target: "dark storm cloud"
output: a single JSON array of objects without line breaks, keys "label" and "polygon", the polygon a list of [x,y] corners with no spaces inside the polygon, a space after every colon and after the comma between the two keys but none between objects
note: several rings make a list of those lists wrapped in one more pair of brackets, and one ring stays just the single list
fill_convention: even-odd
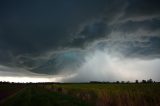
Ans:
[{"label": "dark storm cloud", "polygon": [[159,36],[159,33],[155,33],[158,32],[160,29],[160,19],[153,19],[153,20],[135,21],[137,22],[133,21],[128,21],[122,24],[117,25],[117,30],[115,27],[115,30],[127,33],[134,33],[139,30],[143,30],[144,31],[144,34],[146,34],[145,32],[147,32],[147,31],[152,33],[152,35],[149,33],[147,33],[149,37],[150,36]]},{"label": "dark storm cloud", "polygon": [[159,17],[160,17],[160,6],[159,8],[160,1],[158,0],[128,0],[129,4],[128,2],[128,7],[126,9],[124,16],[122,17],[123,19],[132,20],[140,20],[138,21],[143,20],[141,21],[154,18]]},{"label": "dark storm cloud", "polygon": [[70,33],[68,32],[74,27],[75,27],[88,20],[96,17],[100,15],[105,5],[105,1],[103,0],[98,2],[94,0],[84,1],[86,0],[78,1],[64,1],[66,0],[58,1],[60,0],[54,1],[50,1],[46,2],[37,0],[37,1],[4,1],[1,3],[0,16],[1,21],[0,22],[1,33],[0,38],[1,46],[0,50],[4,52],[0,55],[3,57],[5,56],[7,58],[6,54],[12,54],[16,56],[20,55],[29,54],[35,55],[43,53],[51,49],[56,49],[59,47],[63,47],[69,38],[68,37]]},{"label": "dark storm cloud", "polygon": [[151,59],[156,58],[160,58],[160,37],[149,37],[147,42],[144,43],[146,44],[142,44],[147,46],[141,46],[143,47],[139,46],[133,47],[131,51],[129,52],[131,53],[137,51],[137,54],[143,57],[145,56]]},{"label": "dark storm cloud", "polygon": [[71,72],[74,72],[75,69],[79,67],[81,67],[79,66],[83,63],[84,59],[84,55],[85,53],[78,51],[68,51],[66,52],[55,54],[55,56],[54,56],[44,63],[37,67],[32,70],[34,72],[40,73],[53,74],[57,74],[61,73],[61,74],[65,73],[66,69],[67,70]]},{"label": "dark storm cloud", "polygon": [[[158,0],[89,0],[64,0],[44,1],[40,0],[26,1],[15,1],[1,1],[0,6],[0,64],[3,65],[15,67],[20,67],[37,73],[56,74],[66,71],[63,69],[73,70],[83,64],[85,55],[87,54],[82,51],[89,52],[93,50],[87,48],[95,48],[99,50],[104,50],[106,49],[112,53],[112,51],[120,53],[127,57],[140,57],[159,58],[160,50],[159,44],[160,40],[160,9]],[[81,48],[79,51],[75,50],[71,51],[69,50]]]},{"label": "dark storm cloud", "polygon": [[108,34],[109,34],[111,30],[110,29],[108,25],[107,27],[107,24],[103,22],[97,22],[84,26],[83,30],[82,28],[80,32],[76,33],[75,34],[72,39],[70,45],[82,47],[80,46],[84,45],[86,43],[91,42],[95,40],[97,40],[101,38],[103,38]]}]

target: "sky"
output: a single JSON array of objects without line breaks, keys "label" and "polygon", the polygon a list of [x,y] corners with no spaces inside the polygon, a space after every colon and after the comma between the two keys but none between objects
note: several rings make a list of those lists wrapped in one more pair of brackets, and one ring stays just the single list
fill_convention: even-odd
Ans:
[{"label": "sky", "polygon": [[160,81],[160,8],[160,4],[159,0],[4,0],[0,2],[0,81],[27,82],[77,82],[100,81],[131,81],[147,79],[152,79],[156,81]]}]

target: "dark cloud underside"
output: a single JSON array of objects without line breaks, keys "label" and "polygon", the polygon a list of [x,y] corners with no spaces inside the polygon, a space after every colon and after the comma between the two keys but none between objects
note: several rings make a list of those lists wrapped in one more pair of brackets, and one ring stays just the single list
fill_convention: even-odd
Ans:
[{"label": "dark cloud underside", "polygon": [[87,53],[96,50],[104,51],[105,50],[112,55],[117,53],[122,55],[127,58],[132,58],[155,59],[160,58],[160,2],[157,0],[88,0],[49,0],[45,1],[41,0],[34,0],[30,1],[26,0],[23,1],[19,0],[11,1],[13,0],[9,0],[5,1],[0,1],[0,65],[11,67],[15,67],[22,68],[28,70],[32,72],[46,74],[54,74],[65,73],[65,69],[73,72],[84,63]]}]

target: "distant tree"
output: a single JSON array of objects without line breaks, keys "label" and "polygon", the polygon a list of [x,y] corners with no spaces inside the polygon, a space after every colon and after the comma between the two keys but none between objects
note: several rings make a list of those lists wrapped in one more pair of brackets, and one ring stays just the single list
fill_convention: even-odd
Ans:
[{"label": "distant tree", "polygon": [[147,83],[153,83],[153,81],[154,80],[151,79],[147,80]]},{"label": "distant tree", "polygon": [[125,82],[129,84],[131,82],[129,81]]},{"label": "distant tree", "polygon": [[117,81],[115,82],[118,84],[121,82]]},{"label": "distant tree", "polygon": [[135,80],[135,83],[139,83],[139,81],[137,80]]},{"label": "distant tree", "polygon": [[105,81],[107,82],[104,81],[100,83],[105,83],[108,84],[113,82]]},{"label": "distant tree", "polygon": [[102,82],[96,81],[90,81],[90,83],[100,83]]},{"label": "distant tree", "polygon": [[121,83],[126,83],[123,81],[121,81]]},{"label": "distant tree", "polygon": [[146,80],[142,80],[142,83],[146,83]]}]

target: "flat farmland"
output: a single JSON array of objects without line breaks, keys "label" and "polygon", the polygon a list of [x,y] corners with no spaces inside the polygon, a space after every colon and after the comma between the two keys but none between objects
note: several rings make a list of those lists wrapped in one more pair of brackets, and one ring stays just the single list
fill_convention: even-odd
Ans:
[{"label": "flat farmland", "polygon": [[23,85],[23,90],[14,91],[18,93],[4,101],[2,105],[5,106],[45,106],[76,106],[160,106],[160,84],[158,83],[145,83],[147,84],[141,83],[137,84],[133,83],[128,84],[124,83],[125,84],[107,83],[98,83],[100,84],[94,83],[56,83],[58,84],[50,83],[44,84],[46,83],[42,84],[28,84],[24,86]]}]

